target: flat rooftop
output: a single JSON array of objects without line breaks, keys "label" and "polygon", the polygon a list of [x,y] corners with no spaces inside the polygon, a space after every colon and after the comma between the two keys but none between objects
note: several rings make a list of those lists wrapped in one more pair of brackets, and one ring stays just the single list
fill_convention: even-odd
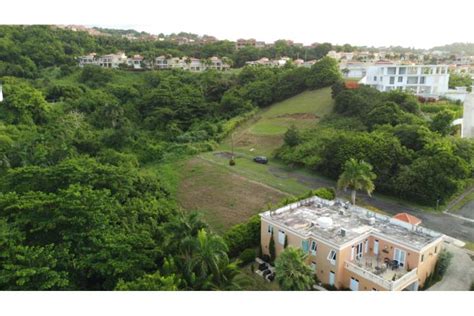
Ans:
[{"label": "flat rooftop", "polygon": [[[409,224],[393,218],[379,214],[357,206],[353,206],[343,200],[329,201],[316,197],[312,197],[283,207],[274,211],[268,211],[261,214],[261,216],[297,232],[301,235],[307,236],[313,235],[336,244],[341,245],[368,233],[374,233],[416,249],[421,249],[432,242],[439,238],[441,234],[419,226],[415,227]],[[344,233],[340,232],[344,229]]]}]

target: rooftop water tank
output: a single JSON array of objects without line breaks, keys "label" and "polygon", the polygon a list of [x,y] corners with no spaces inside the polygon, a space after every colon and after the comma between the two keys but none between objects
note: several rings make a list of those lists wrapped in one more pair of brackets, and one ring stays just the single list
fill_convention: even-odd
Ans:
[{"label": "rooftop water tank", "polygon": [[332,226],[333,224],[333,220],[329,217],[319,217],[317,220],[317,224],[322,228],[328,228]]}]

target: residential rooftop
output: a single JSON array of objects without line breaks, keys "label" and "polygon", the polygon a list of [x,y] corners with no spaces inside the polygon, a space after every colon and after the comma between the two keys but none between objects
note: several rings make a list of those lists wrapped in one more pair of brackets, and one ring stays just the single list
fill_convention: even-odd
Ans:
[{"label": "residential rooftop", "polygon": [[325,200],[315,196],[311,198],[294,203],[273,211],[268,211],[261,214],[262,217],[288,228],[296,233],[305,237],[313,236],[333,243],[339,246],[365,235],[372,235],[377,236],[400,243],[415,249],[420,250],[442,236],[441,234],[422,227],[413,225],[393,218],[388,217],[360,207],[351,205],[347,202],[340,200],[333,201]]}]

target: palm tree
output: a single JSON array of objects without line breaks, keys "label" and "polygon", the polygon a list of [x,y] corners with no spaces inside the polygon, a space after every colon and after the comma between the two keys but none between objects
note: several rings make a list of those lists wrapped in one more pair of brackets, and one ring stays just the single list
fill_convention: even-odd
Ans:
[{"label": "palm tree", "polygon": [[346,189],[348,188],[352,190],[351,195],[351,201],[353,205],[355,205],[356,197],[356,191],[361,190],[366,191],[369,196],[374,191],[375,187],[373,181],[376,177],[375,173],[372,172],[373,167],[368,163],[362,160],[358,161],[352,158],[345,162],[343,173],[340,176],[337,184],[339,188]]},{"label": "palm tree", "polygon": [[291,247],[287,247],[275,261],[276,275],[276,279],[282,290],[309,290],[314,282],[314,276],[313,272],[309,266],[305,264],[306,256],[301,249]]},{"label": "palm tree", "polygon": [[223,265],[228,263],[228,258],[227,254],[228,248],[223,239],[219,236],[213,234],[209,234],[202,228],[198,233],[196,238],[194,239],[192,247],[191,265],[198,277],[207,278],[210,274],[215,285],[221,284],[222,280],[222,271]]}]

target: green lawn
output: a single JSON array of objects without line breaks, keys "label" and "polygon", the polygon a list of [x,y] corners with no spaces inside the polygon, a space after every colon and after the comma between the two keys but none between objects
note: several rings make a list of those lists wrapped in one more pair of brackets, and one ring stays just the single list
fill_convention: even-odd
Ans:
[{"label": "green lawn", "polygon": [[255,134],[266,135],[284,134],[291,124],[296,124],[301,128],[314,126],[321,117],[330,113],[333,108],[333,101],[331,97],[331,88],[322,89],[304,92],[298,95],[273,105],[269,108],[262,112],[261,119],[252,126],[251,132]]},{"label": "green lawn", "polygon": [[307,91],[281,102],[276,103],[262,110],[252,119],[235,130],[218,148],[219,151],[230,151],[232,147],[232,139],[234,144],[234,150],[243,153],[254,155],[261,155],[272,156],[274,150],[280,147],[283,143],[283,135],[289,127],[293,124],[300,128],[309,128],[318,123],[320,118],[332,112],[334,103],[331,97],[331,88],[318,89],[320,90]]}]

